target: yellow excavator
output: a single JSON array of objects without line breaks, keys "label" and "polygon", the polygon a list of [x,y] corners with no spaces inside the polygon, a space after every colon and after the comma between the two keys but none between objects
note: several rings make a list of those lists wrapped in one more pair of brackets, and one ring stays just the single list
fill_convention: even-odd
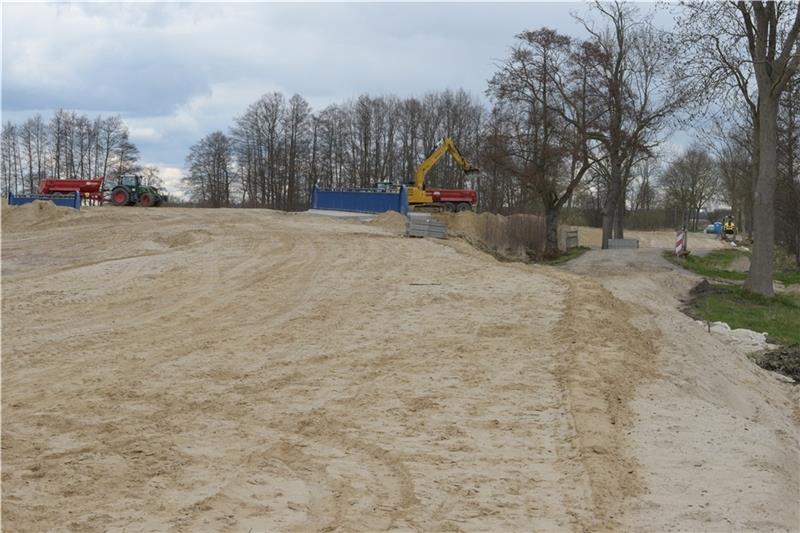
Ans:
[{"label": "yellow excavator", "polygon": [[477,203],[477,191],[469,189],[442,189],[425,187],[425,177],[431,169],[445,154],[449,153],[455,162],[465,174],[470,174],[480,172],[478,168],[471,165],[464,159],[452,138],[445,136],[418,167],[415,174],[414,181],[408,183],[408,201],[410,206],[426,209],[453,211],[463,211],[472,210]]},{"label": "yellow excavator", "polygon": [[734,221],[732,216],[728,216],[724,217],[722,226],[721,230],[720,239],[724,241],[728,241],[735,242],[736,240],[737,229]]}]

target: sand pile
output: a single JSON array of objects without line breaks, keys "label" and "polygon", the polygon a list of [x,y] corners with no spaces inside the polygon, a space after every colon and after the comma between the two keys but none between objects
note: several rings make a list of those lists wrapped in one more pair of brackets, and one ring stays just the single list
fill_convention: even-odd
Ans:
[{"label": "sand pile", "polygon": [[51,202],[47,201],[35,201],[35,202],[19,206],[8,206],[3,201],[2,212],[2,221],[3,229],[7,231],[13,231],[32,227],[49,226],[66,218],[76,217],[80,212],[71,208],[57,206]]},{"label": "sand pile", "polygon": [[407,217],[395,211],[388,211],[378,216],[369,223],[383,228],[397,234],[404,234],[406,230]]},{"label": "sand pile", "polygon": [[491,218],[504,219],[501,215],[486,213],[477,214],[469,211],[452,214],[448,213],[436,214],[436,218],[447,222],[448,226],[448,232],[451,236],[460,237],[474,244],[485,242],[484,233],[481,228],[486,225],[486,221]]}]

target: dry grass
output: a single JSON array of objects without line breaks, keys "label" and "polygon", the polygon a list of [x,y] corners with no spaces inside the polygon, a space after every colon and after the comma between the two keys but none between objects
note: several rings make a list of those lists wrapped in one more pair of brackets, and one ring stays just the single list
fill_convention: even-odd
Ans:
[{"label": "dry grass", "polygon": [[489,253],[502,260],[527,261],[540,259],[544,250],[545,240],[545,223],[543,217],[534,215],[516,214],[508,217],[489,213],[476,214],[471,212],[463,212],[455,214],[438,214],[436,217],[447,222],[450,235],[463,238],[480,249]]}]

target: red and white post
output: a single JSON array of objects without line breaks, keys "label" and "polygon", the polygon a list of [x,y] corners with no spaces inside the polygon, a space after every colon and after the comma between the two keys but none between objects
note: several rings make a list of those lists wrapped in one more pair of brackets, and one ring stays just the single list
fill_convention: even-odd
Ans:
[{"label": "red and white post", "polygon": [[677,231],[675,247],[675,252],[676,256],[681,257],[688,254],[687,245],[687,233],[685,228]]}]

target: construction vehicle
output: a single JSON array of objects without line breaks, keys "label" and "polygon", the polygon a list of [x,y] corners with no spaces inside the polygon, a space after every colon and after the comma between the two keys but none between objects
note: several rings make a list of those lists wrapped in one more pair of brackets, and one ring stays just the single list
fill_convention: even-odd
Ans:
[{"label": "construction vehicle", "polygon": [[429,154],[416,170],[414,181],[408,183],[408,204],[416,210],[440,211],[445,210],[451,212],[472,210],[477,202],[477,191],[469,189],[451,189],[429,188],[425,186],[426,176],[431,169],[445,154],[449,153],[455,162],[466,175],[479,172],[478,168],[471,165],[464,159],[452,138],[445,136]]},{"label": "construction vehicle", "polygon": [[158,206],[167,200],[167,196],[159,192],[156,187],[148,186],[142,184],[142,177],[138,175],[124,175],[119,178],[118,184],[111,190],[110,197],[113,204],[119,206],[130,206],[138,204],[143,207],[153,207]]},{"label": "construction vehicle", "polygon": [[736,226],[732,216],[727,216],[723,218],[722,228],[720,234],[720,239],[724,241],[736,242]]},{"label": "construction vehicle", "polygon": [[104,177],[98,177],[93,179],[60,179],[50,178],[41,180],[39,184],[39,194],[44,195],[56,196],[63,195],[71,195],[74,193],[78,193],[81,199],[102,204],[103,200],[103,193],[102,189],[104,181]]}]

